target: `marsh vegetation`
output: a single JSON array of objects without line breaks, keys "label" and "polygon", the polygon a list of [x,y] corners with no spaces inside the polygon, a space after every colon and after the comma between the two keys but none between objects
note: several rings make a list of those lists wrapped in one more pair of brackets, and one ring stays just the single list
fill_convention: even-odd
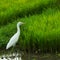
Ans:
[{"label": "marsh vegetation", "polygon": [[[34,54],[36,53],[40,54],[41,52],[41,54],[48,53],[59,53],[60,51],[60,1],[58,0],[35,0],[37,1],[33,0],[20,0],[22,1],[18,0],[8,0],[10,1],[6,0],[0,0],[0,50],[2,50],[7,51],[5,50],[6,46],[6,45],[11,37],[16,31],[16,25],[18,21],[21,21],[25,23],[26,24],[22,26],[21,29],[21,35],[17,44],[15,48],[16,48],[21,51],[23,51],[29,53],[29,52]],[[10,48],[9,50],[11,50]]]}]

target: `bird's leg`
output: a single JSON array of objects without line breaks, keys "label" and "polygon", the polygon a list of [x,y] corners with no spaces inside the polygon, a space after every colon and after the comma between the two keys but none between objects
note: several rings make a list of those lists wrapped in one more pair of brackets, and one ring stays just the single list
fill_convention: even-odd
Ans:
[{"label": "bird's leg", "polygon": [[[14,53],[17,53],[17,49],[14,49]],[[13,47],[15,48],[16,43],[15,45],[14,43]]]},{"label": "bird's leg", "polygon": [[14,45],[13,50],[13,54],[15,54],[15,58],[17,53],[17,48],[16,50]]},{"label": "bird's leg", "polygon": [[14,48],[13,46],[10,53],[10,58],[13,58]]},{"label": "bird's leg", "polygon": [[13,53],[14,49],[14,47],[12,47],[11,53]]},{"label": "bird's leg", "polygon": [[15,57],[16,57],[18,52],[16,48],[15,51]]}]

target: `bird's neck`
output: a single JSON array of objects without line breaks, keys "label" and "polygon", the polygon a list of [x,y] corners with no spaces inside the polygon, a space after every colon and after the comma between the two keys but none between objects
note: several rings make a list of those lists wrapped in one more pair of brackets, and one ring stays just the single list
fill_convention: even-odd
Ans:
[{"label": "bird's neck", "polygon": [[21,33],[20,32],[20,29],[18,24],[17,26],[17,32]]}]

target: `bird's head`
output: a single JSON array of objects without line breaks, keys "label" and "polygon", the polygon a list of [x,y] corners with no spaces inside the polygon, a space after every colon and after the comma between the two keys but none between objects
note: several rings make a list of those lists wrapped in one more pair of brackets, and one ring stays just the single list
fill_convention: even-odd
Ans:
[{"label": "bird's head", "polygon": [[22,22],[18,22],[17,25],[19,25],[19,26],[25,23]]}]

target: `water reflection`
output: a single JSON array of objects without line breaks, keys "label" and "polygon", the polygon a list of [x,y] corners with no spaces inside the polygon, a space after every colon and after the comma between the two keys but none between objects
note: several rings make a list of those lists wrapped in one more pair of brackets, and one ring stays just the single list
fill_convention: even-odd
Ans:
[{"label": "water reflection", "polygon": [[15,54],[17,53],[12,53],[14,54],[7,54],[0,56],[0,60],[60,60],[60,56],[59,56],[56,54],[51,54],[39,55],[30,54],[26,54],[22,55],[19,53]]},{"label": "water reflection", "polygon": [[56,55],[52,54],[47,54],[43,55],[29,55],[25,56],[25,59],[23,56],[23,60],[60,60],[60,56],[59,56],[55,54]]}]

